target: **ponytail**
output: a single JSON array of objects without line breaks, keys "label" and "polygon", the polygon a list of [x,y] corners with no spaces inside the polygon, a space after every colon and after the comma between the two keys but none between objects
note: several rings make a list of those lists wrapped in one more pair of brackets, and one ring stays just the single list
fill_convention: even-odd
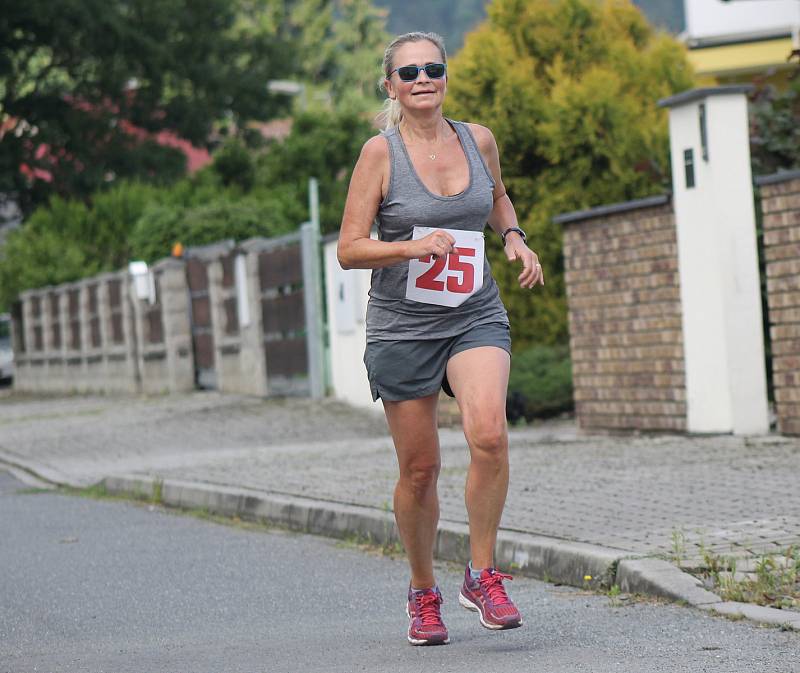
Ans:
[{"label": "ponytail", "polygon": [[403,117],[402,108],[398,101],[387,97],[384,102],[381,110],[376,117],[376,121],[382,130],[387,130],[398,126]]}]

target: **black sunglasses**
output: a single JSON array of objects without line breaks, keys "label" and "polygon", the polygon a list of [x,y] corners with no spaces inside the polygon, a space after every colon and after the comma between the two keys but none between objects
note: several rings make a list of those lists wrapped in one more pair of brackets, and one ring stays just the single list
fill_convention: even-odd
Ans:
[{"label": "black sunglasses", "polygon": [[440,63],[430,63],[423,66],[411,65],[403,66],[391,71],[388,76],[389,78],[396,71],[403,82],[412,82],[416,80],[419,74],[420,70],[424,70],[427,76],[431,79],[439,79],[445,76],[446,72],[446,64]]}]

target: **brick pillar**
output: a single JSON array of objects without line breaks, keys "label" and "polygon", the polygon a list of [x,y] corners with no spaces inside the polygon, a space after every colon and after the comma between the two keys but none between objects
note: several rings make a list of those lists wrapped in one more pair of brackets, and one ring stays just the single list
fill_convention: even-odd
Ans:
[{"label": "brick pillar", "polygon": [[761,189],[764,238],[764,254],[766,262],[767,290],[772,356],[772,367],[778,431],[785,434],[800,435],[800,170],[756,179]]}]

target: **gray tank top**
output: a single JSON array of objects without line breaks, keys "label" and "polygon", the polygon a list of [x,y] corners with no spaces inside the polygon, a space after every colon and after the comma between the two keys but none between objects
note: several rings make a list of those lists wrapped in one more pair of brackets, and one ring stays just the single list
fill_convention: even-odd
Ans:
[{"label": "gray tank top", "polygon": [[[483,232],[493,205],[494,182],[467,124],[446,119],[456,132],[469,165],[469,183],[464,192],[451,196],[436,195],[427,189],[416,172],[401,136],[396,127],[382,132],[388,143],[390,159],[390,178],[386,196],[380,205],[376,218],[379,239],[385,241],[410,241],[415,226],[465,230]],[[508,318],[490,269],[488,259],[484,259],[482,287],[458,307],[449,307],[413,301],[405,298],[408,273],[408,261],[373,270],[366,319],[367,341],[435,339],[461,334],[474,326],[490,323],[508,324]]]}]

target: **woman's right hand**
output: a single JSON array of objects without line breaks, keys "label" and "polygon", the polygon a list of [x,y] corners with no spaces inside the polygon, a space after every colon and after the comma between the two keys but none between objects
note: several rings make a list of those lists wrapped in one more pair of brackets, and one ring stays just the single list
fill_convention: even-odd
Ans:
[{"label": "woman's right hand", "polygon": [[412,242],[413,245],[411,259],[421,258],[430,255],[437,257],[446,255],[454,251],[455,238],[450,234],[442,230],[437,230],[422,238]]}]

